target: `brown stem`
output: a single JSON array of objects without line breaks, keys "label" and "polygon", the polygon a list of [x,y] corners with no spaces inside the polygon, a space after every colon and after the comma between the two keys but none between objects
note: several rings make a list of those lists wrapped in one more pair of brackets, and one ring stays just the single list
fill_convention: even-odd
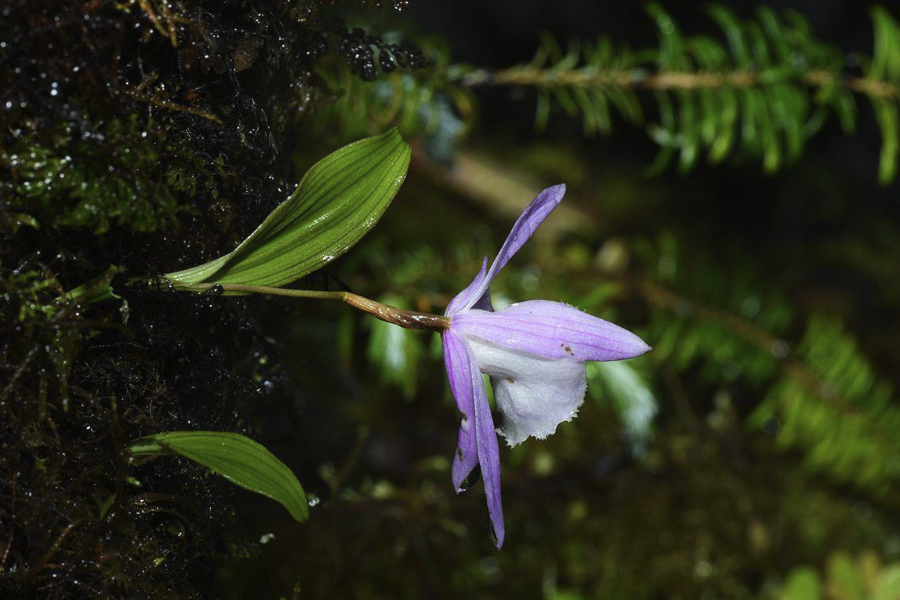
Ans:
[{"label": "brown stem", "polygon": [[147,96],[133,91],[124,91],[123,93],[139,101],[147,103],[157,107],[169,110],[191,114],[203,118],[221,125],[223,122],[218,116],[196,108],[179,104],[151,96]]},{"label": "brown stem", "polygon": [[379,319],[407,329],[419,330],[428,329],[440,332],[449,328],[449,319],[442,316],[401,309],[382,304],[361,296],[351,293],[347,293],[343,301],[349,305],[369,313]]},{"label": "brown stem", "polygon": [[22,579],[28,579],[34,576],[44,568],[56,552],[58,552],[64,540],[73,529],[84,522],[86,518],[79,518],[66,526],[39,562],[30,568],[22,575]]},{"label": "brown stem", "polygon": [[[737,71],[720,73],[699,71],[647,73],[637,69],[608,71],[581,69],[554,71],[527,66],[509,68],[498,71],[476,70],[463,77],[460,82],[464,87],[493,86],[521,86],[548,87],[557,85],[587,88],[609,87],[623,89],[660,91],[704,89],[726,87],[755,87],[767,84],[757,71]],[[900,98],[900,86],[876,79],[861,77],[843,79],[830,71],[814,70],[799,75],[796,80],[810,87],[823,87],[839,82],[856,92],[879,98]]]},{"label": "brown stem", "polygon": [[138,0],[139,5],[149,18],[154,27],[164,38],[168,38],[173,47],[178,47],[178,43],[177,36],[172,16],[167,3],[165,0],[160,5],[159,10],[165,22],[164,24],[159,16],[155,13],[151,4],[148,0]]},{"label": "brown stem", "polygon": [[301,298],[336,300],[368,313],[383,321],[408,329],[419,330],[426,329],[441,332],[449,328],[450,322],[448,317],[433,314],[407,310],[383,304],[350,292],[342,291],[334,292],[286,289],[276,287],[233,284],[202,283],[176,286],[188,291],[200,292],[214,290],[246,294],[259,294]]}]

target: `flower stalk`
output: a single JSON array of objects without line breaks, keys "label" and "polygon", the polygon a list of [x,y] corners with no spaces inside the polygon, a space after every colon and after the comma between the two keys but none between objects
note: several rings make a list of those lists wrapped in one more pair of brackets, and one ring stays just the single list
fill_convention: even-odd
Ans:
[{"label": "flower stalk", "polygon": [[[634,333],[560,302],[533,300],[512,304],[496,312],[488,289],[495,277],[562,200],[566,185],[556,185],[542,191],[524,210],[489,268],[486,256],[480,271],[466,288],[452,298],[443,316],[396,308],[347,291],[318,291],[235,283],[188,283],[177,278],[156,280],[157,286],[167,281],[171,289],[196,293],[253,294],[340,301],[386,322],[408,329],[436,331],[441,334],[444,362],[451,390],[462,416],[450,477],[457,491],[464,492],[478,473],[483,479],[493,541],[498,549],[504,544],[505,530],[500,484],[499,434],[513,447],[531,436],[542,440],[556,431],[559,425],[574,418],[583,401],[587,387],[585,362],[622,360],[645,354],[651,348]],[[489,375],[498,411],[504,416],[502,426],[496,429],[483,375]]]},{"label": "flower stalk", "polygon": [[180,289],[197,292],[220,291],[224,293],[257,294],[339,301],[372,315],[381,320],[407,329],[418,330],[429,330],[441,332],[449,328],[450,319],[444,316],[392,307],[348,291],[322,291],[287,289],[275,287],[236,284],[200,283],[180,286]]}]

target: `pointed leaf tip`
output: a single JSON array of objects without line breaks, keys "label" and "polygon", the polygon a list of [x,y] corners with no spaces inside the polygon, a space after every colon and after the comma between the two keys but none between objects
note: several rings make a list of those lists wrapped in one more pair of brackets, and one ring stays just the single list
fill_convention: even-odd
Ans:
[{"label": "pointed leaf tip", "polygon": [[343,147],[325,157],[309,169],[292,195],[269,215],[258,228],[230,253],[212,261],[192,268],[167,274],[166,278],[178,288],[204,283],[253,285],[279,287],[290,283],[322,267],[350,249],[375,225],[391,202],[405,179],[412,151],[395,127],[382,135],[363,139]]},{"label": "pointed leaf tip", "polygon": [[247,437],[235,433],[206,431],[177,431],[152,435],[133,441],[127,449],[131,457],[137,458],[163,454],[177,454],[208,468],[239,486],[270,498],[282,504],[299,523],[308,520],[308,505],[305,493],[299,481],[290,469],[262,445]]}]

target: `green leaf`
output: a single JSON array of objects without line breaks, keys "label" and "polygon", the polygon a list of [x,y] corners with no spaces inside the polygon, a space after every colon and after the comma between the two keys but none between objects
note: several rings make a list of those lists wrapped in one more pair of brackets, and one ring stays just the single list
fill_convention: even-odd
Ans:
[{"label": "green leaf", "polygon": [[900,597],[900,564],[895,564],[884,569],[879,575],[875,590],[874,589],[873,600],[895,600]]},{"label": "green leaf", "polygon": [[600,403],[610,405],[619,417],[628,436],[633,451],[639,455],[643,454],[653,437],[653,421],[658,411],[658,403],[652,389],[642,373],[638,371],[633,361],[610,361],[608,362],[587,362],[586,369],[589,384],[588,389],[591,396]]},{"label": "green leaf", "polygon": [[82,304],[92,304],[114,299],[121,299],[121,297],[114,292],[111,286],[111,282],[114,277],[119,271],[118,266],[111,265],[101,274],[87,282],[65,293],[63,297],[67,300],[81,303]]},{"label": "green leaf", "polygon": [[263,446],[247,437],[235,433],[206,431],[180,431],[155,434],[133,441],[127,449],[132,459],[163,454],[174,454],[182,456],[206,467],[237,485],[270,498],[282,504],[299,523],[308,519],[308,506],[306,496],[300,483],[290,469]]},{"label": "green leaf", "polygon": [[828,566],[828,586],[829,596],[842,600],[865,600],[865,587],[850,557],[844,553],[838,552],[831,556]]},{"label": "green leaf", "polygon": [[[415,395],[419,374],[419,365],[422,357],[425,353],[422,337],[416,332],[401,328],[377,319],[367,319],[366,322],[371,333],[368,342],[367,355],[370,362],[376,368],[381,380],[390,385],[395,385],[401,389],[406,399],[411,400]],[[401,297],[388,296],[378,300],[384,303],[401,308],[409,308]]]},{"label": "green leaf", "polygon": [[822,596],[821,591],[822,586],[820,578],[816,572],[806,567],[801,567],[791,571],[784,586],[779,595],[779,600],[821,600]]},{"label": "green leaf", "polygon": [[165,275],[178,289],[201,283],[270,286],[283,286],[320,268],[350,249],[380,218],[404,181],[412,152],[395,128],[382,135],[364,139],[340,148],[317,163],[306,173],[292,196],[273,211],[256,230],[232,252],[208,263]]}]

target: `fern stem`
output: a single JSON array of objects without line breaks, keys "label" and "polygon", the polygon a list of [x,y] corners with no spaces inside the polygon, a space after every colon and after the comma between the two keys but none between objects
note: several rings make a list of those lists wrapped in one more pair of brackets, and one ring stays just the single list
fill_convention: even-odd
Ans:
[{"label": "fern stem", "polygon": [[636,286],[639,295],[650,303],[674,312],[682,312],[688,307],[695,318],[715,322],[754,345],[761,351],[780,361],[788,374],[839,414],[852,418],[860,417],[859,412],[851,405],[841,399],[831,385],[820,377],[802,361],[789,353],[787,342],[776,337],[764,329],[728,313],[696,302],[675,293],[650,281],[639,281]]},{"label": "fern stem", "polygon": [[[626,90],[649,90],[656,91],[713,89],[725,87],[759,87],[776,83],[775,79],[767,77],[765,72],[753,71],[714,72],[708,71],[667,71],[654,73],[641,69],[615,70],[549,70],[531,67],[518,66],[496,71],[481,69],[469,72],[459,80],[460,85],[467,87],[500,86],[522,86],[544,88],[559,86],[583,88],[614,88]],[[884,81],[866,77],[844,78],[825,69],[778,76],[777,82],[794,81],[810,87],[824,87],[840,83],[855,92],[878,98],[900,99],[900,86]]]},{"label": "fern stem", "polygon": [[847,81],[846,85],[852,90],[866,95],[871,97],[891,99],[900,99],[900,86],[883,81],[869,78],[858,78]]}]

